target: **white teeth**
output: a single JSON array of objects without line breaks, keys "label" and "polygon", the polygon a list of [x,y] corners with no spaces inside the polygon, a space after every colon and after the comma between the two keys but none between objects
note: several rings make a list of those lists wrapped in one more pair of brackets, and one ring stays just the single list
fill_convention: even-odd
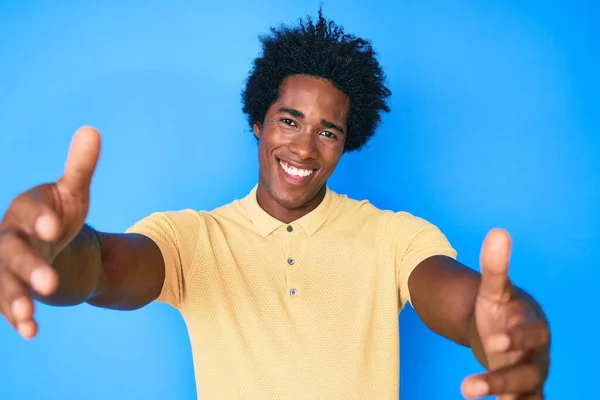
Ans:
[{"label": "white teeth", "polygon": [[295,167],[289,165],[283,161],[280,160],[279,163],[284,170],[289,174],[296,177],[306,177],[311,175],[314,171],[315,170],[309,169],[299,169]]}]

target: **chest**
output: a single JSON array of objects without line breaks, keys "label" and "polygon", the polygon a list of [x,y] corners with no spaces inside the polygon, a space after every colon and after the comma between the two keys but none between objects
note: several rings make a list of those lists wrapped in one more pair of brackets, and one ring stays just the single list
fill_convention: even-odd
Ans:
[{"label": "chest", "polygon": [[202,249],[203,255],[202,260],[196,260],[193,284],[199,288],[189,295],[212,309],[229,303],[246,312],[275,314],[292,310],[297,313],[318,314],[325,318],[347,312],[355,312],[360,309],[376,307],[378,303],[384,302],[395,305],[397,301],[397,286],[395,280],[394,256],[382,238],[368,232],[358,235],[354,232],[347,232],[343,229],[310,235],[296,227],[284,227],[266,237],[247,232],[213,237],[212,245]]}]

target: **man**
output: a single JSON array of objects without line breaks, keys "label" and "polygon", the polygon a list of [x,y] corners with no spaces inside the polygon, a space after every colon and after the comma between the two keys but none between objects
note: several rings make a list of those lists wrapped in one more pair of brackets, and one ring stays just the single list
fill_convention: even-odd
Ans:
[{"label": "man", "polygon": [[180,311],[188,327],[192,346],[199,399],[389,399],[398,397],[398,313],[409,301],[425,324],[437,333],[472,349],[475,356],[489,371],[466,379],[462,387],[463,395],[472,398],[493,394],[505,399],[541,399],[549,362],[549,329],[541,309],[529,295],[509,283],[510,238],[504,230],[491,230],[482,247],[481,275],[461,264],[444,235],[432,224],[408,213],[379,210],[366,201],[355,201],[332,191],[326,184],[343,153],[360,149],[374,133],[390,93],[369,42],[347,34],[320,13],[317,22],[310,19],[296,27],[275,29],[262,39],[264,54],[256,60],[243,93],[244,110],[258,142],[259,177],[257,186],[245,197],[212,211],[185,210],[152,214],[122,234],[99,233],[84,223],[89,207],[89,189],[100,151],[100,135],[92,128],[82,128],[74,136],[64,174],[56,183],[37,186],[15,198],[0,224],[0,311],[23,337],[32,338],[37,332],[32,299],[55,305],[74,305],[86,302],[95,306],[123,310],[137,309],[155,300],[170,304]]}]

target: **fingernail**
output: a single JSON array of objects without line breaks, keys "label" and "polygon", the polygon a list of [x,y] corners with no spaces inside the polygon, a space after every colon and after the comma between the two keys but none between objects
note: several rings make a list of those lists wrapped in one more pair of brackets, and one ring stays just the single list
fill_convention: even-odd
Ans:
[{"label": "fingernail", "polygon": [[35,230],[38,235],[44,240],[50,240],[54,239],[56,229],[54,219],[49,215],[42,215],[37,218],[35,225]]},{"label": "fingernail", "polygon": [[484,396],[488,393],[489,389],[489,385],[484,381],[480,380],[477,380],[470,385],[470,393],[472,397],[480,397]]},{"label": "fingernail", "polygon": [[42,294],[48,294],[49,290],[49,281],[47,272],[41,268],[36,268],[32,273],[30,277],[31,283],[34,289]]},{"label": "fingernail", "polygon": [[36,219],[35,224],[35,229],[36,233],[44,238],[47,236],[47,232],[48,218],[46,215],[41,215]]},{"label": "fingernail", "polygon": [[24,318],[27,311],[27,300],[24,298],[19,298],[12,302],[11,306],[11,310],[13,314],[14,317],[18,320],[19,320]]},{"label": "fingernail", "polygon": [[492,336],[489,341],[488,346],[490,351],[495,352],[500,352],[508,350],[510,346],[510,338],[505,334],[497,334],[499,335]]},{"label": "fingernail", "polygon": [[31,339],[34,335],[35,325],[31,322],[23,322],[25,323],[20,323],[16,326],[20,334],[26,339]]}]

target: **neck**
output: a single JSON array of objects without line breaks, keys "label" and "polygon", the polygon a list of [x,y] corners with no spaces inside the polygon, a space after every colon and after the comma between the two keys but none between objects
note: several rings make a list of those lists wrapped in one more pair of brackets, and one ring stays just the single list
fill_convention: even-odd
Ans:
[{"label": "neck", "polygon": [[326,192],[326,185],[323,185],[321,189],[300,206],[296,207],[288,207],[281,203],[283,202],[275,199],[263,185],[259,184],[257,190],[257,199],[258,203],[263,210],[274,218],[284,223],[290,223],[301,218],[315,209],[324,199]]}]

